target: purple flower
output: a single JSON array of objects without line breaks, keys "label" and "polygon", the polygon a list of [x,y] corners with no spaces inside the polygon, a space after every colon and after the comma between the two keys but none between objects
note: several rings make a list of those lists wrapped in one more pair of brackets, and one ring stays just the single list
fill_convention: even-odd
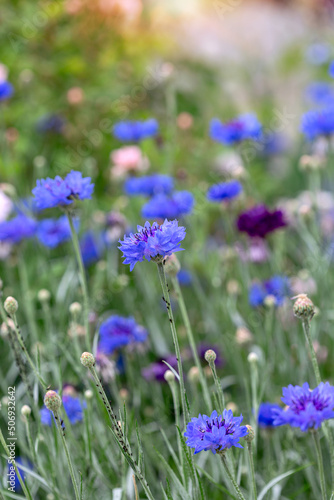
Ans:
[{"label": "purple flower", "polygon": [[247,113],[239,116],[235,119],[227,123],[223,123],[217,118],[211,120],[210,129],[210,137],[214,140],[223,144],[228,145],[237,143],[247,139],[257,140],[261,138],[262,127],[255,114]]},{"label": "purple flower", "polygon": [[155,218],[164,219],[174,219],[191,213],[194,205],[194,197],[189,191],[176,191],[169,196],[162,193],[156,195],[145,204],[142,209],[142,216],[146,218],[157,219]]},{"label": "purple flower", "polygon": [[37,224],[35,220],[31,218],[24,215],[18,215],[12,219],[0,223],[0,241],[10,243],[18,243],[23,240],[31,237],[35,235],[36,229]]},{"label": "purple flower", "polygon": [[128,178],[124,185],[124,190],[126,194],[130,196],[139,195],[148,196],[152,196],[163,193],[167,194],[171,192],[173,188],[174,183],[173,178],[167,175],[159,174],[153,174],[148,176],[138,177],[132,177]]},{"label": "purple flower", "polygon": [[[75,424],[83,420],[83,410],[87,404],[82,403],[80,399],[69,394],[62,394],[62,402],[64,410],[71,424]],[[44,425],[51,426],[52,422],[52,418],[53,416],[51,411],[45,407],[40,410],[41,423]]]},{"label": "purple flower", "polygon": [[156,135],[159,129],[159,125],[155,119],[149,119],[145,121],[128,121],[120,122],[114,125],[113,129],[113,133],[114,137],[123,142],[137,142],[141,141],[146,138]]},{"label": "purple flower", "polygon": [[99,332],[99,338],[98,351],[109,356],[117,349],[121,347],[136,343],[141,343],[146,341],[148,334],[147,330],[141,326],[137,324],[133,317],[128,318],[116,315],[111,316],[101,324]]},{"label": "purple flower", "polygon": [[50,178],[37,180],[37,185],[32,191],[34,196],[37,209],[42,209],[51,208],[57,206],[63,207],[72,204],[75,199],[83,200],[86,199],[90,199],[94,189],[94,184],[91,183],[91,177],[82,177],[82,173],[77,171],[71,171],[63,180],[60,176],[56,176],[54,180]]},{"label": "purple flower", "polygon": [[308,46],[305,54],[307,61],[311,64],[319,66],[328,61],[330,57],[331,51],[331,46],[326,43],[317,42]]},{"label": "purple flower", "polygon": [[44,133],[49,132],[55,133],[57,134],[62,133],[65,122],[63,118],[58,115],[54,114],[48,114],[41,118],[38,122],[36,127],[38,132]]},{"label": "purple flower", "polygon": [[101,257],[105,249],[105,244],[102,233],[96,233],[93,231],[86,231],[80,239],[80,248],[84,265],[87,267],[98,261]]},{"label": "purple flower", "polygon": [[283,303],[285,298],[289,296],[291,291],[289,279],[285,276],[279,276],[277,275],[262,283],[253,283],[249,291],[249,302],[252,307],[257,307],[263,305],[267,296],[273,296],[275,299],[275,305],[280,307]]},{"label": "purple flower", "polygon": [[190,448],[194,448],[196,454],[203,450],[206,451],[210,450],[214,453],[228,449],[232,447],[242,448],[239,442],[240,438],[248,435],[248,430],[246,426],[240,426],[243,419],[242,415],[239,417],[233,417],[232,410],[224,410],[222,415],[218,415],[216,410],[209,416],[199,414],[198,418],[192,418],[188,425],[184,435],[187,439],[186,443]]},{"label": "purple flower", "polygon": [[[58,246],[71,238],[71,233],[69,224],[68,220],[66,216],[61,217],[57,219],[50,218],[42,220],[38,223],[37,230],[37,236],[40,242],[45,246],[50,248],[54,248]],[[79,221],[77,218],[74,223],[77,230],[79,226]]]},{"label": "purple flower", "polygon": [[190,286],[193,280],[192,275],[190,271],[185,269],[181,269],[178,273],[177,276],[179,283],[182,286]]},{"label": "purple flower", "polygon": [[325,383],[321,382],[314,390],[310,390],[308,382],[305,382],[302,387],[290,385],[283,388],[283,396],[281,400],[288,407],[283,409],[273,409],[274,425],[289,425],[293,427],[298,427],[304,432],[310,429],[316,429],[320,427],[323,421],[334,418],[334,387],[327,382]]},{"label": "purple flower", "polygon": [[137,262],[142,262],[145,258],[149,261],[152,259],[156,261],[160,260],[164,257],[176,252],[183,250],[180,246],[182,240],[185,238],[186,232],[184,227],[178,227],[178,220],[168,221],[167,218],[161,226],[156,221],[152,225],[148,222],[145,223],[144,227],[137,225],[137,233],[125,236],[123,241],[118,242],[122,244],[118,248],[123,252],[124,264],[130,264],[130,270],[131,272]]},{"label": "purple flower", "polygon": [[318,81],[320,82],[314,82],[309,85],[306,89],[306,95],[307,99],[316,104],[321,104],[325,105],[333,102],[334,98],[334,88],[330,83],[326,82]]},{"label": "purple flower", "polygon": [[331,104],[321,109],[317,110],[312,110],[307,112],[302,116],[301,125],[301,130],[310,141],[320,136],[329,136],[333,134],[334,130],[334,106],[333,101]]},{"label": "purple flower", "polygon": [[250,237],[256,237],[265,238],[267,234],[279,228],[284,227],[288,224],[284,221],[284,213],[280,210],[269,211],[265,205],[258,205],[239,215],[237,222],[237,226],[239,231],[247,233]]},{"label": "purple flower", "polygon": [[258,423],[260,427],[265,428],[272,427],[274,426],[273,422],[274,422],[273,410],[281,410],[280,406],[269,402],[264,402],[266,403],[261,403],[258,410]]},{"label": "purple flower", "polygon": [[238,196],[242,191],[242,186],[237,180],[233,180],[228,182],[224,182],[214,185],[208,190],[207,197],[208,200],[214,202],[228,201]]},{"label": "purple flower", "polygon": [[5,80],[0,82],[0,102],[5,100],[9,98],[13,95],[14,91],[13,85]]},{"label": "purple flower", "polygon": [[160,382],[165,382],[164,376],[165,372],[169,369],[167,365],[162,361],[164,360],[173,368],[177,370],[177,361],[175,355],[168,355],[167,357],[161,358],[157,361],[151,364],[142,370],[143,377],[147,380],[156,380]]}]

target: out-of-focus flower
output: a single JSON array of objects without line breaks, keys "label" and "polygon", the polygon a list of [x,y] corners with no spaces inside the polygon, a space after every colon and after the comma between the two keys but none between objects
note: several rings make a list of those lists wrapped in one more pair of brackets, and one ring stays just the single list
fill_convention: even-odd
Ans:
[{"label": "out-of-focus flower", "polygon": [[67,99],[70,104],[75,105],[79,104],[83,101],[84,95],[82,88],[78,87],[71,87],[67,92]]},{"label": "out-of-focus flower", "polygon": [[114,125],[113,130],[113,135],[119,140],[123,142],[139,142],[149,137],[155,136],[158,132],[159,128],[158,122],[154,119],[149,119],[145,121],[128,121],[120,122]]},{"label": "out-of-focus flower", "polygon": [[333,79],[334,77],[334,62],[333,60],[330,64],[329,69],[329,74]]},{"label": "out-of-focus flower", "polygon": [[235,119],[229,122],[224,123],[216,118],[211,121],[210,126],[210,137],[216,141],[228,145],[234,144],[248,139],[257,140],[261,138],[262,127],[255,114],[247,113],[239,116]]},{"label": "out-of-focus flower", "polygon": [[124,185],[124,190],[127,195],[132,196],[136,195],[151,196],[161,193],[168,194],[173,190],[174,182],[173,178],[167,175],[159,174],[152,174],[152,175],[140,177],[132,177],[127,180]]},{"label": "out-of-focus flower", "polygon": [[177,361],[175,355],[169,355],[163,358],[162,358],[146,367],[146,368],[142,369],[142,373],[143,377],[147,380],[156,380],[160,382],[164,382],[165,380],[164,375],[167,370],[169,370],[168,366],[162,361],[164,360],[173,368],[177,370]]},{"label": "out-of-focus flower", "polygon": [[[69,224],[68,220],[66,216],[63,216],[57,219],[45,219],[39,222],[37,226],[37,236],[40,242],[45,246],[50,248],[54,248],[58,246],[71,238],[71,233]],[[79,220],[75,218],[74,223],[76,230],[78,230],[79,224]]]},{"label": "out-of-focus flower", "polygon": [[314,82],[308,85],[305,92],[306,98],[313,103],[317,104],[324,105],[331,103],[333,103],[334,99],[334,89],[332,84],[325,82],[320,81],[318,82]]},{"label": "out-of-focus flower", "polygon": [[89,266],[98,261],[101,257],[105,249],[104,240],[101,233],[98,233],[90,230],[85,232],[80,239],[80,248],[84,265]]},{"label": "out-of-focus flower", "polygon": [[193,117],[190,113],[186,112],[182,112],[178,115],[177,120],[177,126],[182,130],[187,130],[192,127],[193,123]]},{"label": "out-of-focus flower", "polygon": [[13,204],[10,198],[0,190],[0,223],[6,220],[10,214],[13,208]]},{"label": "out-of-focus flower", "polygon": [[324,421],[330,419],[334,418],[334,387],[327,382],[325,383],[321,382],[314,390],[310,389],[309,385],[306,381],[302,386],[295,386],[291,385],[283,388],[283,396],[281,399],[287,408],[277,410],[273,409],[274,425],[289,425],[293,427],[299,427],[304,433],[310,429],[318,429]]},{"label": "out-of-focus flower", "polygon": [[120,212],[112,211],[106,215],[106,224],[107,228],[105,232],[105,240],[107,245],[114,242],[118,241],[120,237],[124,234],[128,225],[127,219]]},{"label": "out-of-focus flower", "polygon": [[246,346],[252,343],[254,338],[252,334],[248,329],[248,328],[244,326],[241,326],[237,328],[236,333],[236,342],[241,346]]},{"label": "out-of-focus flower", "polygon": [[297,276],[291,278],[290,281],[291,287],[291,291],[293,295],[298,295],[304,293],[314,295],[317,293],[317,285],[316,281],[312,277],[307,270],[301,270]]},{"label": "out-of-focus flower", "polygon": [[240,155],[233,151],[226,151],[217,156],[214,162],[214,167],[216,171],[225,176],[236,178],[240,178],[244,176],[245,170],[243,164],[242,159]]},{"label": "out-of-focus flower", "polygon": [[19,137],[19,133],[17,129],[14,127],[10,127],[6,129],[5,134],[6,141],[9,143],[13,143],[16,142]]},{"label": "out-of-focus flower", "polygon": [[331,46],[326,43],[317,42],[308,46],[305,53],[306,59],[310,64],[317,65],[321,65],[325,63],[329,60],[331,52]]},{"label": "out-of-focus flower", "polygon": [[115,361],[111,359],[103,353],[98,351],[95,356],[97,373],[98,372],[101,376],[102,378],[105,383],[109,383],[115,379],[116,369],[116,365]]},{"label": "out-of-focus flower", "polygon": [[191,213],[194,205],[194,198],[191,192],[185,191],[176,191],[169,195],[162,193],[156,195],[147,202],[142,208],[142,216],[146,218],[161,219],[174,219]]},{"label": "out-of-focus flower", "polygon": [[313,340],[313,345],[316,355],[317,359],[319,363],[323,363],[327,360],[328,356],[328,349],[326,346],[322,345],[316,340],[314,342]]},{"label": "out-of-focus flower", "polygon": [[265,302],[267,297],[273,297],[276,306],[281,306],[283,303],[285,298],[288,297],[291,292],[289,279],[284,276],[274,276],[268,280],[261,283],[253,283],[250,288],[249,293],[249,302],[252,307],[257,307],[263,305]]},{"label": "out-of-focus flower", "polygon": [[328,137],[332,135],[334,131],[334,102],[330,105],[318,110],[312,110],[307,112],[302,116],[301,125],[301,130],[309,141],[313,140],[320,136],[324,136]]},{"label": "out-of-focus flower", "polygon": [[273,409],[281,411],[281,407],[279,405],[268,402],[264,402],[266,403],[262,403],[259,405],[258,414],[258,423],[260,427],[265,428],[273,427],[274,423]]},{"label": "out-of-focus flower", "polygon": [[12,219],[0,223],[0,241],[8,243],[18,243],[23,240],[34,236],[36,232],[36,228],[37,224],[35,220],[31,218],[24,215],[18,215]]},{"label": "out-of-focus flower", "polygon": [[237,225],[239,231],[247,233],[250,237],[256,237],[265,238],[267,234],[275,230],[286,226],[287,224],[284,218],[284,213],[280,210],[269,211],[265,205],[257,205],[246,211],[238,216]]},{"label": "out-of-focus flower", "polygon": [[190,271],[185,269],[181,269],[177,275],[178,280],[181,286],[190,286],[193,280],[192,275]]},{"label": "out-of-focus flower", "polygon": [[8,68],[4,64],[0,63],[0,83],[1,83],[7,80],[8,74]]},{"label": "out-of-focus flower", "polygon": [[207,193],[207,200],[214,202],[223,202],[221,201],[227,202],[233,199],[239,195],[242,191],[242,185],[236,180],[231,180],[231,181],[219,183],[214,185],[210,187]]},{"label": "out-of-focus flower", "polygon": [[143,156],[141,149],[135,145],[130,145],[112,151],[111,155],[111,159],[113,163],[111,170],[111,174],[112,178],[123,178],[130,172],[136,171],[143,172],[147,170],[149,166],[149,162],[147,158]]},{"label": "out-of-focus flower", "polygon": [[185,238],[186,232],[184,227],[178,225],[178,220],[171,221],[165,220],[161,226],[156,221],[152,225],[148,222],[145,223],[144,227],[137,225],[138,232],[125,237],[118,248],[123,252],[124,264],[130,264],[130,270],[131,272],[137,262],[141,262],[145,259],[150,261],[151,259],[155,261],[160,260],[164,257],[183,250],[180,246],[181,242]]},{"label": "out-of-focus flower", "polygon": [[83,177],[81,172],[72,170],[63,180],[60,176],[56,176],[54,180],[50,178],[37,180],[36,187],[32,190],[37,208],[42,209],[51,208],[57,206],[64,206],[72,204],[74,200],[79,199],[79,200],[90,199],[94,189],[94,184],[91,183],[91,177]]},{"label": "out-of-focus flower", "polygon": [[210,417],[199,414],[198,418],[192,418],[188,424],[184,435],[187,439],[186,444],[191,448],[195,449],[194,454],[204,451],[211,450],[215,454],[232,447],[243,448],[239,442],[240,438],[246,436],[248,432],[247,426],[240,426],[243,419],[242,415],[234,418],[232,410],[224,410],[223,415],[219,415],[215,409]]},{"label": "out-of-focus flower", "polygon": [[235,248],[240,257],[244,261],[248,261],[256,263],[261,263],[267,261],[269,258],[269,251],[268,246],[265,240],[261,238],[253,238],[245,249],[240,242],[235,245]]},{"label": "out-of-focus flower", "polygon": [[54,114],[49,114],[39,119],[36,126],[38,132],[43,133],[62,133],[65,123],[64,119],[58,115]]},{"label": "out-of-focus flower", "polygon": [[109,355],[119,348],[126,346],[144,342],[146,341],[148,334],[147,330],[141,326],[137,324],[133,317],[128,318],[116,315],[111,316],[101,324],[99,332],[99,338],[98,351],[104,354]]},{"label": "out-of-focus flower", "polygon": [[273,156],[278,155],[284,153],[288,149],[289,143],[287,137],[281,133],[277,132],[271,132],[269,133],[265,133],[261,139],[261,147],[260,154],[264,156]]},{"label": "out-of-focus flower", "polygon": [[[69,394],[63,394],[62,399],[63,407],[66,414],[71,424],[75,424],[83,420],[83,410],[85,407],[85,403],[82,403],[80,399]],[[40,410],[41,422],[44,425],[51,426],[52,422],[52,412],[45,407]]]},{"label": "out-of-focus flower", "polygon": [[0,102],[8,99],[13,95],[14,91],[12,84],[5,80],[6,81],[0,81]]}]

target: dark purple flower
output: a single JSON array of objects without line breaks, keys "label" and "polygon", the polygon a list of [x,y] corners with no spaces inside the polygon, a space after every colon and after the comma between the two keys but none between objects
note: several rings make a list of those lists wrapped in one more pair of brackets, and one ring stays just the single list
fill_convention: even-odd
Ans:
[{"label": "dark purple flower", "polygon": [[237,226],[239,231],[247,233],[250,237],[256,237],[265,238],[267,234],[279,228],[284,227],[288,224],[285,221],[283,212],[280,210],[269,211],[265,205],[257,205],[239,215],[237,222]]},{"label": "dark purple flower", "polygon": [[165,360],[172,368],[177,369],[177,362],[176,357],[172,355],[169,355],[151,364],[147,367],[142,370],[143,377],[147,380],[156,380],[164,383],[164,376],[165,372],[169,369],[167,365],[162,361]]}]

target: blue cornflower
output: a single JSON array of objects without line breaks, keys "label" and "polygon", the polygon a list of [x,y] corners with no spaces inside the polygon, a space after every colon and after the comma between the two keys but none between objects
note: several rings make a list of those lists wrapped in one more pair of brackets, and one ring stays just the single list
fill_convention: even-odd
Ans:
[{"label": "blue cornflower", "polygon": [[38,120],[36,127],[38,132],[45,133],[49,132],[56,133],[61,133],[65,124],[65,122],[63,118],[58,115],[54,114],[48,114]]},{"label": "blue cornflower", "polygon": [[192,275],[190,271],[185,269],[181,269],[178,273],[177,276],[179,283],[182,286],[190,286],[193,280]]},{"label": "blue cornflower", "polygon": [[[83,411],[86,406],[85,402],[82,403],[80,399],[69,394],[62,394],[62,402],[64,410],[71,424],[75,424],[83,420]],[[41,423],[44,425],[51,426],[53,416],[51,411],[45,407],[40,410]]]},{"label": "blue cornflower", "polygon": [[307,112],[303,114],[301,122],[301,130],[306,136],[308,140],[312,140],[319,136],[330,136],[334,131],[334,105],[326,107],[319,110],[312,110]]},{"label": "blue cornflower", "polygon": [[156,221],[152,225],[148,222],[145,223],[144,227],[137,225],[137,233],[125,236],[123,241],[118,242],[122,244],[118,248],[123,252],[124,264],[130,264],[130,270],[131,272],[137,262],[142,262],[145,258],[149,261],[152,259],[156,261],[174,253],[183,250],[180,246],[181,241],[185,238],[186,232],[184,227],[178,227],[178,220],[168,221],[167,218],[161,226]]},{"label": "blue cornflower", "polygon": [[13,95],[14,91],[12,84],[5,80],[0,82],[0,102],[5,100],[9,98]]},{"label": "blue cornflower", "polygon": [[334,77],[334,62],[333,60],[330,64],[329,69],[329,74],[333,79]]},{"label": "blue cornflower", "polygon": [[264,428],[273,427],[274,418],[273,414],[273,410],[281,410],[280,406],[278,404],[274,404],[269,402],[264,402],[266,403],[261,403],[258,410],[258,423],[260,427]]},{"label": "blue cornflower", "polygon": [[10,243],[18,243],[24,239],[30,238],[35,235],[36,229],[37,224],[35,220],[22,214],[21,214],[7,221],[0,223],[0,241]]},{"label": "blue cornflower", "polygon": [[[58,246],[71,238],[71,232],[68,220],[66,216],[63,216],[55,220],[54,218],[45,219],[39,222],[37,228],[37,236],[40,242],[45,246],[50,248],[54,248]],[[77,230],[79,226],[79,220],[75,219],[73,222],[76,229]]]},{"label": "blue cornflower", "polygon": [[276,306],[280,306],[283,304],[285,297],[289,296],[290,292],[290,284],[289,279],[285,276],[280,276],[276,275],[268,280],[261,283],[253,283],[250,288],[249,293],[249,302],[252,307],[257,307],[264,304],[266,297],[270,295],[274,297]]},{"label": "blue cornflower", "polygon": [[266,156],[270,156],[277,155],[281,154],[287,150],[289,146],[289,142],[286,136],[281,133],[277,132],[268,132],[262,136],[261,143],[262,147],[260,153],[261,155]]},{"label": "blue cornflower", "polygon": [[94,232],[95,231],[88,231],[80,238],[80,248],[84,265],[89,266],[94,263],[98,261],[101,257],[105,249],[105,246],[102,235]]},{"label": "blue cornflower", "polygon": [[146,218],[173,219],[189,214],[192,212],[194,204],[194,197],[189,191],[176,191],[170,195],[168,195],[161,193],[156,195],[145,204],[142,209],[142,216]]},{"label": "blue cornflower", "polygon": [[148,334],[147,330],[141,326],[137,324],[133,317],[124,317],[116,315],[111,316],[101,324],[99,332],[99,337],[98,352],[108,355],[112,354],[118,348],[131,344],[144,342],[147,338]]},{"label": "blue cornflower", "polygon": [[312,44],[307,47],[305,55],[308,62],[314,65],[320,66],[321,65],[329,60],[331,51],[331,48],[329,44],[318,42]]},{"label": "blue cornflower", "polygon": [[167,175],[159,174],[152,174],[152,175],[140,177],[134,177],[128,178],[124,185],[124,190],[126,194],[131,196],[135,195],[152,196],[161,193],[169,194],[173,189],[174,183],[173,178]]},{"label": "blue cornflower", "polygon": [[334,387],[327,382],[325,383],[321,382],[314,390],[310,390],[308,382],[305,382],[302,387],[290,385],[283,388],[283,396],[281,400],[288,407],[283,409],[273,409],[274,425],[284,425],[288,424],[293,427],[298,427],[304,432],[310,429],[316,429],[320,427],[323,421],[334,418]]},{"label": "blue cornflower", "polygon": [[188,424],[184,435],[187,439],[186,444],[191,448],[195,449],[194,455],[204,450],[205,451],[211,450],[214,453],[228,449],[232,447],[242,448],[239,442],[240,438],[248,435],[248,430],[246,426],[240,426],[243,419],[242,415],[239,417],[233,417],[232,410],[224,410],[222,415],[218,415],[216,410],[209,416],[199,414],[198,418],[192,418]]},{"label": "blue cornflower", "polygon": [[146,138],[156,135],[159,129],[158,122],[154,119],[149,119],[145,121],[127,121],[116,123],[112,129],[114,137],[121,141],[126,142],[137,142],[141,141]]},{"label": "blue cornflower", "polygon": [[334,90],[333,85],[327,82],[323,82],[319,81],[320,82],[313,82],[307,87],[305,92],[307,99],[316,104],[323,105],[333,103],[334,99]]},{"label": "blue cornflower", "polygon": [[217,118],[211,120],[210,127],[210,137],[214,140],[223,144],[228,145],[237,143],[247,139],[257,140],[261,138],[262,126],[255,114],[247,113],[238,116],[236,119],[223,123]]},{"label": "blue cornflower", "polygon": [[231,180],[231,181],[219,183],[214,185],[209,188],[207,195],[207,199],[210,201],[215,202],[228,201],[238,196],[242,191],[242,185],[236,180]]},{"label": "blue cornflower", "polygon": [[41,209],[51,208],[57,206],[64,206],[72,204],[75,199],[83,200],[84,199],[90,199],[94,189],[94,184],[91,183],[91,177],[82,177],[82,173],[78,171],[72,171],[63,179],[59,176],[57,176],[53,179],[50,178],[37,180],[37,185],[32,191],[35,198],[36,208]]}]

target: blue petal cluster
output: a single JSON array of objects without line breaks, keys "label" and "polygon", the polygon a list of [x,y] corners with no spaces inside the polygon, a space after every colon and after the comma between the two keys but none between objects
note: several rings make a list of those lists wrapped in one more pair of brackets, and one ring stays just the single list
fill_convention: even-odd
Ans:
[{"label": "blue petal cluster", "polygon": [[312,110],[307,112],[302,116],[301,125],[301,131],[304,133],[308,140],[312,140],[320,136],[330,136],[334,131],[334,106],[332,103],[331,105],[323,108],[319,110]]},{"label": "blue petal cluster", "polygon": [[334,77],[334,62],[333,60],[330,64],[329,69],[329,74],[333,79]]},{"label": "blue petal cluster", "polygon": [[38,120],[36,127],[37,131],[41,133],[51,133],[60,134],[63,130],[65,124],[65,120],[60,116],[55,114],[48,114]]},{"label": "blue petal cluster", "polygon": [[211,120],[210,127],[210,137],[214,140],[223,144],[228,145],[235,144],[247,139],[256,140],[260,139],[262,131],[262,126],[254,113],[247,113],[239,116],[234,120],[224,123],[216,118]]},{"label": "blue petal cluster", "polygon": [[[57,219],[53,218],[45,219],[39,222],[37,228],[37,236],[40,242],[45,246],[49,248],[54,248],[58,246],[71,238],[71,233],[69,224],[68,220],[66,216],[63,216]],[[77,230],[79,226],[79,221],[77,218],[74,222],[75,229]]]},{"label": "blue petal cluster", "polygon": [[119,348],[130,344],[143,342],[147,339],[148,333],[146,329],[136,323],[133,317],[124,317],[116,315],[111,316],[101,324],[99,332],[99,337],[98,352],[107,355],[109,355]]},{"label": "blue petal cluster", "polygon": [[314,82],[309,85],[306,89],[306,95],[307,99],[316,104],[323,105],[333,104],[334,98],[334,90],[333,85],[327,82],[323,82],[319,81],[320,82]]},{"label": "blue petal cluster", "polygon": [[175,191],[169,196],[162,193],[156,195],[147,202],[142,208],[142,216],[146,218],[161,219],[174,219],[191,213],[194,205],[194,197],[189,191]]},{"label": "blue petal cluster", "polygon": [[151,196],[162,193],[169,194],[173,189],[174,183],[173,178],[167,175],[159,174],[154,174],[149,176],[137,177],[132,177],[127,180],[124,185],[124,190],[127,195],[132,196],[136,195]]},{"label": "blue petal cluster", "polygon": [[[62,399],[62,404],[65,412],[71,424],[75,424],[83,420],[83,415],[84,417],[83,411],[86,406],[78,397],[75,397],[68,394],[63,394]],[[53,415],[51,411],[45,407],[40,410],[41,423],[44,425],[51,426],[53,417]]]},{"label": "blue petal cluster", "polygon": [[309,384],[305,382],[302,387],[290,385],[283,388],[283,396],[281,400],[288,407],[283,409],[273,409],[274,425],[289,425],[293,427],[298,427],[304,432],[310,429],[316,429],[320,427],[323,421],[334,418],[334,387],[327,382],[325,383],[321,382],[314,390],[310,390]]},{"label": "blue petal cluster", "polygon": [[37,180],[37,185],[32,191],[35,198],[36,208],[41,209],[51,208],[57,206],[66,206],[72,204],[75,199],[83,200],[84,199],[90,199],[94,189],[94,184],[91,183],[91,177],[83,177],[81,172],[77,171],[72,171],[63,179],[59,176],[57,176],[53,179],[50,178]]},{"label": "blue petal cluster", "polygon": [[331,52],[331,47],[328,43],[317,42],[308,46],[305,53],[306,59],[309,63],[314,65],[319,66],[323,64],[329,60]]},{"label": "blue petal cluster", "polygon": [[126,121],[120,122],[114,125],[113,129],[113,133],[114,137],[121,141],[126,142],[137,142],[141,141],[146,138],[154,136],[158,133],[159,127],[158,122],[154,119],[149,119],[145,121]]},{"label": "blue petal cluster", "polygon": [[261,283],[253,283],[250,288],[249,293],[249,302],[252,307],[257,307],[263,305],[266,297],[270,295],[276,298],[276,306],[280,306],[283,304],[285,297],[289,296],[290,292],[290,283],[288,277],[276,275],[268,280]]},{"label": "blue petal cluster", "polygon": [[83,234],[80,240],[80,248],[84,265],[87,267],[98,261],[101,257],[105,249],[105,244],[101,233],[97,233],[90,230]]},{"label": "blue petal cluster", "polygon": [[123,241],[118,242],[122,244],[118,248],[123,252],[124,264],[130,264],[130,270],[131,272],[137,262],[142,262],[145,258],[149,261],[152,259],[165,257],[179,251],[184,250],[180,247],[181,241],[185,238],[186,232],[183,226],[178,227],[178,220],[168,221],[167,218],[161,226],[156,221],[152,225],[148,222],[145,223],[144,227],[137,225],[137,233],[126,236]]},{"label": "blue petal cluster", "polygon": [[230,180],[232,181],[219,183],[210,187],[207,193],[207,199],[210,201],[215,202],[228,201],[238,196],[242,191],[242,185],[236,180]]},{"label": "blue petal cluster", "polygon": [[37,224],[35,220],[22,214],[21,214],[7,221],[0,223],[0,241],[10,243],[18,243],[23,240],[35,236]]},{"label": "blue petal cluster", "polygon": [[12,84],[5,80],[0,82],[0,102],[5,100],[9,98],[13,95],[14,91]]},{"label": "blue petal cluster", "polygon": [[215,455],[217,451],[222,451],[231,448],[232,446],[242,448],[238,440],[248,434],[247,426],[240,426],[243,419],[242,415],[239,417],[233,417],[232,410],[224,410],[222,415],[218,415],[216,410],[209,416],[199,414],[198,418],[192,418],[188,425],[184,435],[187,439],[186,443],[190,448],[194,448],[196,454],[204,450],[205,451],[211,450]]},{"label": "blue petal cluster", "polygon": [[273,427],[274,425],[274,421],[273,410],[281,410],[281,408],[278,404],[274,404],[269,402],[264,402],[266,403],[261,403],[258,410],[258,423],[260,427],[264,428]]}]

